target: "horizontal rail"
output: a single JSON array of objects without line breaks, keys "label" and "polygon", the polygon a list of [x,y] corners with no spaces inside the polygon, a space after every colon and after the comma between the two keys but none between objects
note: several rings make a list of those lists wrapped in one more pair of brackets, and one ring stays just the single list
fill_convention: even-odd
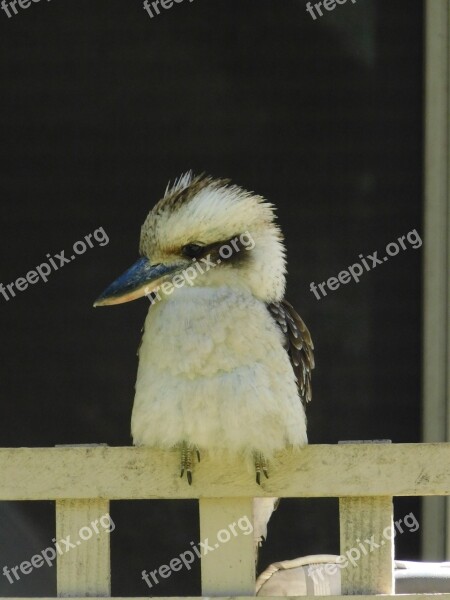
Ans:
[{"label": "horizontal rail", "polygon": [[203,451],[201,463],[195,465],[193,485],[189,486],[184,478],[179,478],[179,455],[177,451],[164,451],[141,447],[104,447],[8,448],[0,449],[0,500],[41,500],[101,498],[113,500],[126,499],[160,499],[217,498],[273,496],[291,497],[408,496],[450,495],[450,443],[422,444],[359,444],[312,445],[300,450],[280,452],[270,465],[270,477],[259,486],[254,482],[254,475],[242,461],[236,458],[212,459]]},{"label": "horizontal rail", "polygon": [[[373,600],[378,597],[383,600],[450,600],[450,593],[432,593],[428,594],[409,594],[387,595],[352,595],[350,600]],[[333,596],[283,596],[283,600],[342,600],[349,596]],[[90,597],[90,600],[149,600],[148,596],[144,597],[115,597],[111,598],[103,597]],[[214,596],[214,600],[255,600],[255,596]],[[209,596],[205,597],[165,597],[164,600],[210,600]],[[2,598],[2,600],[36,600],[36,598]],[[273,600],[274,597],[256,596],[260,600]],[[85,600],[85,597],[70,597],[70,600]],[[55,600],[55,598],[48,597],[48,598],[39,597],[39,600]]]}]

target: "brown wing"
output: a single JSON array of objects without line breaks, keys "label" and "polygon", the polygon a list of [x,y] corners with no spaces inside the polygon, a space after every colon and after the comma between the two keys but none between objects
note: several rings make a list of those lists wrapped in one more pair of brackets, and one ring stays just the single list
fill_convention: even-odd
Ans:
[{"label": "brown wing", "polygon": [[297,381],[298,389],[301,400],[304,405],[311,400],[312,395],[311,386],[311,372],[315,365],[313,352],[314,346],[309,332],[304,322],[289,302],[282,300],[283,301],[268,304],[267,308],[284,335],[284,346],[289,356]]}]

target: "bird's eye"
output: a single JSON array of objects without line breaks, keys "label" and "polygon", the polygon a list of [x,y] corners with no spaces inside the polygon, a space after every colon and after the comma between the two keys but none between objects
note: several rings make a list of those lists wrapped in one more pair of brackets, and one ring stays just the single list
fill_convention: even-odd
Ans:
[{"label": "bird's eye", "polygon": [[199,244],[193,243],[185,245],[182,249],[182,252],[184,256],[191,258],[197,258],[201,255],[204,250],[204,247]]}]

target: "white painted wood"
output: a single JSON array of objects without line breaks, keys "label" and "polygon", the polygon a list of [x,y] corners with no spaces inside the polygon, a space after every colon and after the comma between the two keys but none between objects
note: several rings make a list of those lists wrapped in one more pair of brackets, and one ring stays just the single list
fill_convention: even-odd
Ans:
[{"label": "white painted wood", "polygon": [[254,541],[252,526],[253,520],[253,498],[227,498],[225,499],[201,499],[199,503],[200,517],[200,541],[208,540],[208,546],[215,549],[207,552],[201,559],[202,589],[202,596],[233,595],[243,594],[254,595],[255,591],[255,564]]},{"label": "white painted wood", "polygon": [[[391,595],[386,595],[381,598],[384,600],[450,600],[450,593],[443,593],[441,594],[413,594]],[[217,596],[214,600],[254,600],[255,596]],[[148,596],[144,597],[115,597],[106,600],[149,600]],[[203,597],[189,597],[166,597],[166,600],[202,600]],[[374,595],[354,595],[351,600],[374,600]],[[323,600],[343,600],[343,596],[315,596]],[[305,598],[311,598],[311,596],[284,596],[285,600],[305,600]],[[259,600],[273,600],[273,597],[263,596],[258,596]],[[85,600],[85,597],[75,597],[71,600]],[[105,600],[105,597],[97,597],[90,600]],[[2,600],[18,600],[18,598],[2,598]],[[39,600],[55,600],[50,598],[41,598],[40,596]],[[31,598],[22,598],[19,600],[34,600]]]},{"label": "white painted wood", "polygon": [[[57,500],[56,505],[56,522],[57,564],[57,587],[58,597],[89,596],[110,596],[110,537],[109,502],[105,500]],[[72,543],[75,547],[68,546]]]},{"label": "white painted wood", "polygon": [[[450,122],[450,0],[426,0],[425,57],[425,189],[424,232],[424,314],[423,415],[423,438],[426,442],[449,441],[450,429],[450,379],[449,375],[450,353],[450,285],[448,276],[450,265]],[[424,560],[443,560],[446,548],[450,558],[450,505],[448,499],[440,498],[424,499],[422,532],[423,546],[422,551]]]},{"label": "white painted wood", "polygon": [[394,574],[393,509],[392,497],[339,498],[340,524],[340,554],[347,559],[346,567],[341,569],[341,590],[344,595],[367,594],[394,594]]},{"label": "white painted wood", "polygon": [[299,451],[285,451],[277,455],[270,467],[270,478],[258,486],[252,475],[238,458],[211,459],[205,450],[202,454],[202,462],[196,465],[192,487],[179,477],[178,452],[167,452],[141,447],[102,447],[22,448],[0,449],[0,470],[2,477],[0,500],[35,500],[103,498],[115,499],[271,497],[323,497],[411,495],[450,495],[450,444],[441,444],[372,444],[310,445]]}]

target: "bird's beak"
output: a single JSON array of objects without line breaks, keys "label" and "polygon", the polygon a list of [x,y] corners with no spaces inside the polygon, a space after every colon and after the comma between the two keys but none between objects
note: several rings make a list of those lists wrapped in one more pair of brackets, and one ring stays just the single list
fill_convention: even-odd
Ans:
[{"label": "bird's beak", "polygon": [[132,266],[107,287],[94,303],[94,307],[118,304],[128,302],[142,297],[149,294],[165,281],[183,266],[178,264],[168,266],[163,264],[151,265],[147,257],[142,257]]}]

